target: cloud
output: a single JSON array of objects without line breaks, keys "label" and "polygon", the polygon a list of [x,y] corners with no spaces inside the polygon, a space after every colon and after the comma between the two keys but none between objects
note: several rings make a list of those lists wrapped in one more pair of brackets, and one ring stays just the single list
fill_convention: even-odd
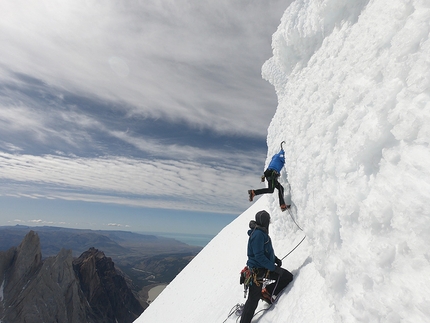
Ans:
[{"label": "cloud", "polygon": [[17,152],[22,151],[22,148],[19,147],[14,145],[14,144],[2,141],[0,141],[0,149],[3,149],[12,152]]},{"label": "cloud", "polygon": [[0,67],[3,83],[12,84],[19,82],[15,73],[28,75],[49,86],[55,85],[71,93],[123,104],[130,113],[155,118],[163,118],[175,122],[184,122],[196,127],[208,128],[221,133],[236,133],[254,136],[265,136],[268,124],[276,107],[273,88],[260,78],[260,66],[270,55],[270,39],[286,6],[283,1],[245,2],[188,0],[176,1],[162,1],[152,0],[141,2],[105,1],[101,2],[88,0],[59,2],[45,1],[17,1],[1,3],[0,17],[3,43]]},{"label": "cloud", "polygon": [[35,219],[33,220],[29,220],[26,222],[33,223],[40,223],[45,222],[43,220],[39,219]]},{"label": "cloud", "polygon": [[[86,201],[170,209],[183,209],[224,213],[235,213],[247,206],[246,188],[257,182],[255,172],[249,172],[249,169],[237,166],[228,167],[215,161],[204,164],[192,161],[165,159],[143,160],[122,157],[84,158],[74,158],[52,155],[40,156],[11,154],[0,152],[0,178],[5,184],[0,190],[0,194],[6,196],[22,196],[34,198],[43,198]],[[245,155],[238,154],[233,157],[239,160],[247,160]],[[233,156],[226,154],[221,159],[232,160]]]},{"label": "cloud", "polygon": [[127,225],[116,223],[108,223],[107,226],[120,227],[128,228],[131,226],[129,225],[125,224]]},{"label": "cloud", "polygon": [[1,132],[8,133],[12,133],[17,131],[30,132],[32,136],[36,136],[43,141],[46,135],[43,132],[43,121],[40,115],[33,110],[29,109],[26,107],[7,107],[3,106],[0,110],[0,124]]},{"label": "cloud", "polygon": [[271,55],[270,41],[287,4],[282,0],[249,1],[169,0],[165,1],[151,0],[138,2],[78,0],[74,1],[16,1],[0,3],[0,22],[2,54],[0,62],[0,195],[33,198],[72,200],[158,208],[235,213],[248,206],[246,190],[257,183],[266,152],[264,144],[268,126],[277,105],[273,87],[261,79],[261,66]]},{"label": "cloud", "polygon": [[[55,87],[48,87],[34,79],[19,75],[22,85],[13,87],[7,86],[0,88],[0,137],[11,138],[13,142],[0,142],[0,147],[9,151],[30,152],[37,154],[54,151],[58,154],[67,156],[86,155],[131,155],[157,157],[163,157],[168,153],[171,158],[193,160],[212,159],[223,160],[234,165],[234,154],[223,154],[220,150],[248,151],[249,156],[262,155],[261,141],[255,141],[239,136],[220,136],[190,128],[184,124],[173,124],[166,121],[149,119],[113,109],[108,103],[94,99],[84,98],[62,91]],[[247,168],[253,158],[248,157],[243,162]],[[232,147],[221,145],[224,141]]]}]

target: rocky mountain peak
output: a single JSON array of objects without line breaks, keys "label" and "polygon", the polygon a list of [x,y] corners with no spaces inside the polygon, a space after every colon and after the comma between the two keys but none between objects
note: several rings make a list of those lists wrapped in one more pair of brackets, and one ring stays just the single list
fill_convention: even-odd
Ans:
[{"label": "rocky mountain peak", "polygon": [[[16,248],[12,248],[1,258],[0,263],[3,263],[3,267],[1,271],[7,283],[4,288],[4,293],[10,295],[11,298],[15,298],[25,287],[30,279],[37,273],[41,266],[42,262],[42,257],[39,237],[34,231],[30,231],[24,238],[20,245]],[[7,270],[9,266],[14,270]]]},{"label": "rocky mountain peak", "polygon": [[0,252],[0,276],[3,295],[0,304],[0,322],[28,323],[45,322],[72,323],[96,323],[100,322],[113,323],[119,322],[131,323],[142,313],[143,309],[126,284],[124,279],[116,270],[114,264],[110,258],[106,257],[102,251],[92,248],[85,252],[74,262],[71,250],[62,249],[56,256],[42,260],[40,241],[38,236],[34,231],[30,231],[18,247],[13,247],[5,252]]},{"label": "rocky mountain peak", "polygon": [[79,278],[82,290],[92,310],[98,318],[104,318],[104,322],[132,322],[143,312],[143,308],[139,302],[128,287],[125,278],[117,271],[111,258],[105,256],[103,252],[95,248],[91,248],[74,261],[74,268]]},{"label": "rocky mountain peak", "polygon": [[13,278],[26,281],[26,278],[33,275],[40,267],[42,262],[42,256],[39,236],[35,232],[31,230],[24,238],[20,245],[16,248],[15,269],[13,274]]}]

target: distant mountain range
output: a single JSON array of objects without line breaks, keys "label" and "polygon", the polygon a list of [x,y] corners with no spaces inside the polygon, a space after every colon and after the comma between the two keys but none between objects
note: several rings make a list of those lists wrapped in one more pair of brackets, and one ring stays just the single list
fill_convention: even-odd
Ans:
[{"label": "distant mountain range", "polygon": [[174,239],[151,235],[122,231],[73,229],[47,226],[35,227],[18,225],[14,226],[0,226],[0,251],[6,251],[12,247],[18,246],[29,231],[34,230],[40,238],[41,250],[43,258],[57,255],[63,248],[72,250],[73,257],[78,257],[89,249],[94,248],[102,251],[106,256],[111,258],[115,265],[126,275],[133,292],[139,300],[143,307],[147,307],[148,290],[152,287],[161,284],[168,284],[189,262],[202,248],[185,244]]},{"label": "distant mountain range", "polygon": [[43,256],[47,257],[55,255],[63,248],[72,250],[74,256],[78,256],[89,248],[94,247],[101,250],[114,259],[118,257],[117,261],[126,253],[127,258],[132,255],[141,256],[145,256],[176,253],[192,253],[200,251],[202,248],[188,245],[174,239],[153,235],[142,234],[125,231],[74,229],[58,227],[45,226],[35,227],[18,225],[14,226],[0,226],[0,250],[6,250],[13,246],[18,245],[26,234],[31,230],[35,231],[39,235],[41,243]]}]

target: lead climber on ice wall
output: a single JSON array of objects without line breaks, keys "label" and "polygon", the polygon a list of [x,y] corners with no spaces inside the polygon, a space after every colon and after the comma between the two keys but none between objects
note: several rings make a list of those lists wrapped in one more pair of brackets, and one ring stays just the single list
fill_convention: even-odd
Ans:
[{"label": "lead climber on ice wall", "polygon": [[[255,217],[255,221],[250,221],[248,233],[249,237],[247,251],[248,260],[246,269],[250,271],[251,277],[248,287],[249,291],[247,300],[244,306],[241,318],[240,323],[247,323],[251,322],[260,299],[270,303],[274,302],[279,293],[293,280],[293,276],[288,270],[281,268],[282,262],[275,254],[269,234],[270,214],[264,210],[257,212]],[[263,290],[263,279],[267,279],[276,281],[266,286]]]},{"label": "lead climber on ice wall", "polygon": [[278,190],[278,194],[280,207],[282,211],[284,211],[291,206],[285,204],[284,195],[284,190],[283,186],[279,183],[278,179],[280,175],[281,170],[284,166],[285,162],[285,154],[281,143],[281,149],[278,153],[273,156],[270,163],[268,167],[265,171],[262,177],[263,182],[266,178],[268,182],[268,188],[253,190],[248,190],[249,197],[249,201],[252,202],[254,197],[258,195],[269,193],[273,193],[275,188]]}]

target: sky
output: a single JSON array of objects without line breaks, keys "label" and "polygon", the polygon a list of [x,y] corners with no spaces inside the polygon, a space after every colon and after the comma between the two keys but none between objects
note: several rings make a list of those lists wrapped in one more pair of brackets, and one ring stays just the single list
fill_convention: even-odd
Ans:
[{"label": "sky", "polygon": [[[263,76],[273,84],[279,96],[279,105],[268,129],[268,152],[275,150],[280,140],[285,140],[288,173],[281,171],[280,183],[291,188],[286,197],[292,200],[291,214],[280,210],[277,194],[264,194],[213,239],[166,288],[134,323],[178,322],[234,323],[240,321],[234,312],[236,304],[244,303],[243,286],[239,284],[240,272],[246,264],[249,223],[261,209],[267,210],[271,216],[269,231],[275,253],[282,261],[282,266],[294,274],[294,279],[271,309],[258,313],[252,322],[267,323],[375,323],[424,323],[430,321],[430,215],[428,204],[430,192],[430,9],[428,1],[415,0],[327,1],[296,0],[288,7],[273,38],[274,54],[263,67]],[[257,311],[267,308],[264,302],[260,302]]]},{"label": "sky", "polygon": [[274,88],[261,77],[261,67],[272,54],[271,39],[290,0],[258,1],[213,1],[191,0],[169,1],[148,0],[135,2],[82,0],[72,1],[18,1],[3,1],[0,5],[0,41],[2,52],[0,59],[0,194],[1,212],[0,225],[53,225],[94,229],[123,228],[127,230],[215,234],[248,206],[247,190],[258,183],[265,165],[267,150],[267,129],[278,104]]}]

